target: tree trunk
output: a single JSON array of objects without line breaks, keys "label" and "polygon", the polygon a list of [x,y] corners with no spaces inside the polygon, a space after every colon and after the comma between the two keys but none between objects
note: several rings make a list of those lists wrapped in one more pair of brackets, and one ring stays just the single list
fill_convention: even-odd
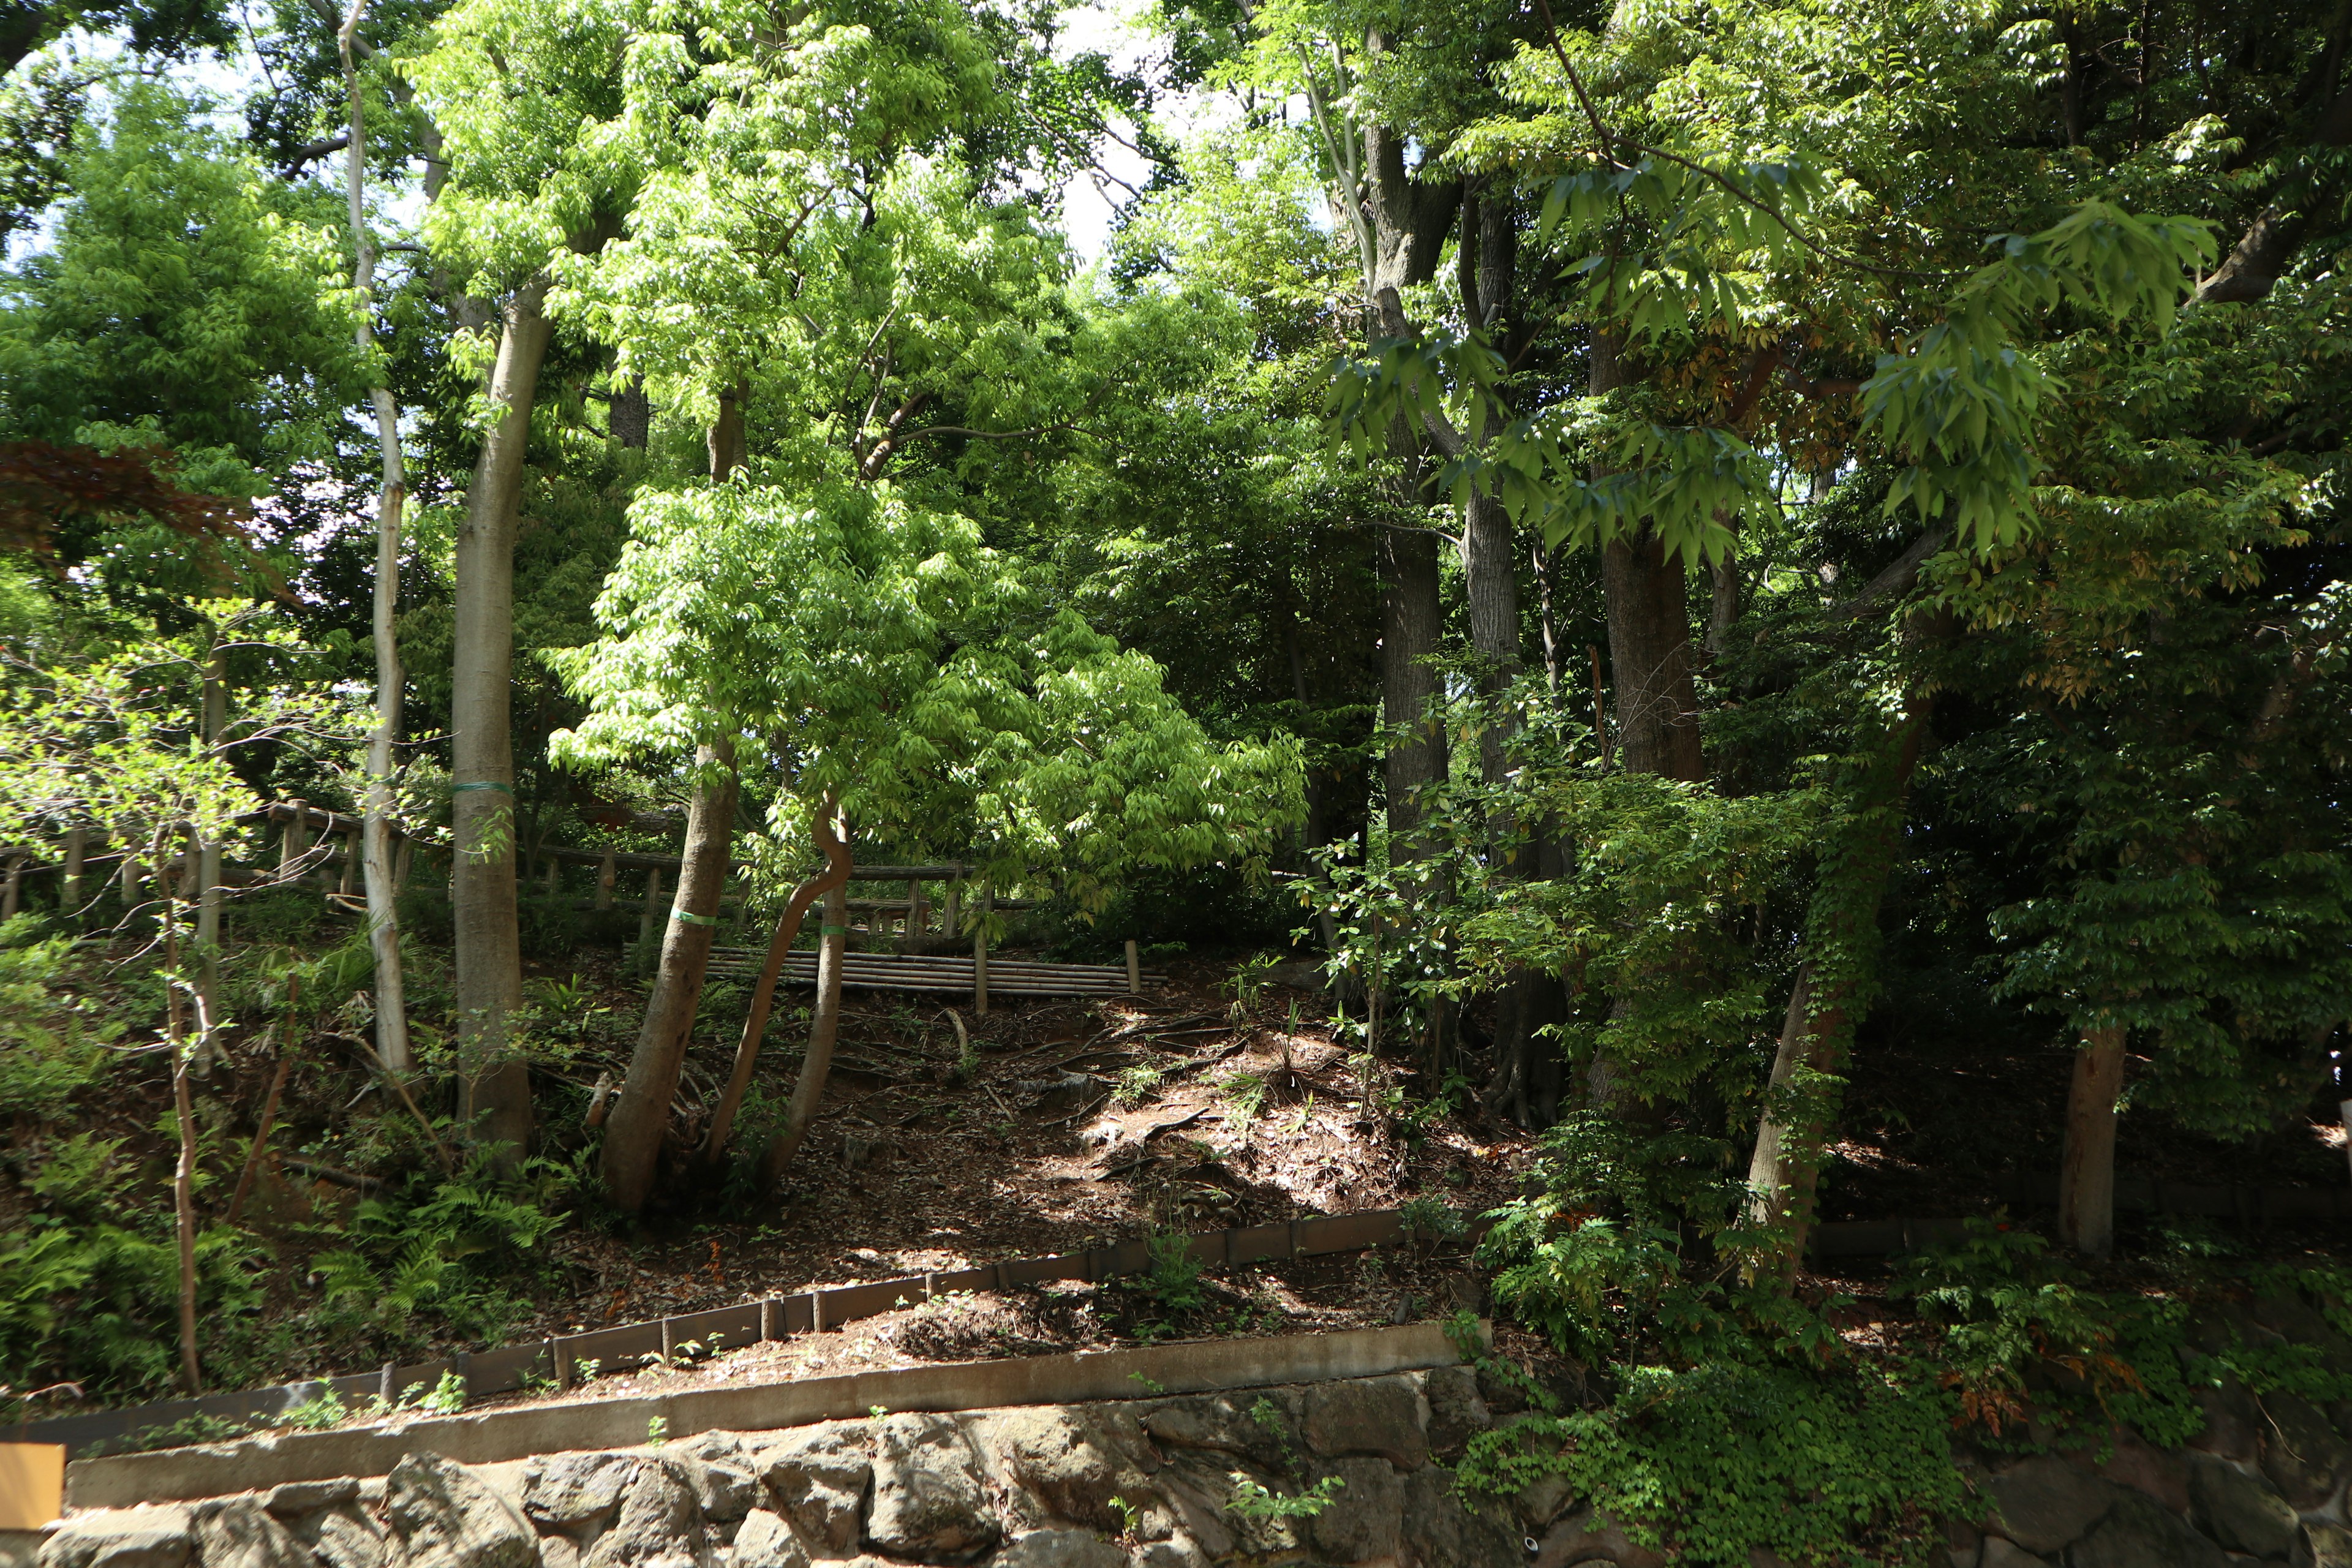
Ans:
[{"label": "tree trunk", "polygon": [[[217,987],[222,899],[223,848],[215,839],[201,840],[197,856],[197,889],[198,907],[196,933],[201,992],[207,1016],[218,1016]],[[217,754],[226,724],[226,657],[217,641],[206,662],[202,697],[202,726],[205,748]],[[194,1067],[200,1076],[209,1076],[214,1066],[208,1036],[200,1045]]]},{"label": "tree trunk", "polygon": [[1432,532],[1384,528],[1381,538],[1383,626],[1381,654],[1383,721],[1392,737],[1384,759],[1392,860],[1415,858],[1421,847],[1423,814],[1421,793],[1442,779],[1445,772],[1445,738],[1442,714],[1434,708],[1440,693],[1439,676],[1426,660],[1436,652],[1443,625],[1437,536]]},{"label": "tree trunk", "polygon": [[2126,1031],[2119,1026],[2085,1030],[2076,1051],[2067,1108],[2058,1206],[2058,1241],[2087,1258],[2105,1258],[2113,1246],[2116,1105],[2126,1074]]},{"label": "tree trunk", "polygon": [[[191,1061],[182,1014],[182,993],[190,989],[179,970],[181,957],[177,904],[170,888],[167,872],[157,876],[163,945],[167,1045],[170,1054],[178,1145],[173,1188],[177,1249],[179,1329],[182,1381],[191,1398],[203,1394],[198,1342],[197,1289],[195,1253],[196,1227],[192,1189],[198,1140],[189,1080]],[[159,867],[165,865],[163,838],[158,835],[155,859]]]},{"label": "tree trunk", "polygon": [[718,417],[707,432],[707,447],[710,474],[714,482],[723,482],[748,460],[745,406],[748,397],[748,384],[740,381],[733,389],[719,395]]},{"label": "tree trunk", "polygon": [[[376,569],[372,614],[372,631],[376,669],[375,718],[368,751],[362,858],[373,972],[376,1052],[386,1072],[404,1075],[411,1067],[392,842],[392,785],[404,691],[395,634],[404,482],[396,401],[387,384],[371,387],[381,461]],[[338,37],[350,107],[345,192],[354,247],[354,289],[361,308],[355,336],[362,353],[373,348],[372,298],[375,247],[364,209],[364,133],[361,90],[352,58],[352,35],[362,6],[355,2]]]},{"label": "tree trunk", "polygon": [[731,740],[723,739],[700,748],[674,908],[663,936],[659,967],[623,1089],[608,1120],[600,1163],[608,1195],[616,1207],[632,1214],[641,1211],[652,1190],[672,1103],[690,1039],[725,887],[738,786]]},{"label": "tree trunk", "polygon": [[826,893],[817,976],[815,1007],[806,1052],[783,1124],[774,1132],[763,1152],[760,1175],[762,1189],[773,1189],[804,1139],[821,1103],[837,1035],[847,922],[845,879]]},{"label": "tree trunk", "polygon": [[1853,1026],[1875,988],[1879,905],[1901,847],[1905,804],[1932,711],[1932,697],[1916,690],[1903,722],[1887,738],[1879,763],[1861,784],[1851,835],[1827,847],[1808,922],[1805,956],[1794,982],[1750,1163],[1748,1212],[1750,1223],[1780,1231],[1780,1267],[1792,1273],[1802,1256],[1817,1204],[1819,1170],[1831,1127],[1834,1124]]},{"label": "tree trunk", "polygon": [[515,872],[514,773],[510,717],[513,626],[513,549],[533,399],[551,327],[542,310],[550,279],[542,273],[523,283],[508,300],[488,391],[497,419],[485,436],[457,542],[452,724],[456,998],[463,1094],[460,1116],[468,1136],[499,1147],[506,1163],[520,1157],[532,1128],[529,1068],[509,1040],[509,1019],[522,1003]]},{"label": "tree trunk", "polygon": [[[848,847],[832,828],[838,806],[833,793],[826,792],[813,819],[814,835],[827,865],[796,889],[777,923],[755,986],[728,1084],[712,1119],[699,1163],[709,1168],[722,1160],[734,1120],[749,1087],[772,1005],[773,993],[787,955],[801,931],[806,912],[818,898],[845,888],[852,867]],[[908,937],[910,949],[921,913],[919,903],[910,908]]]},{"label": "tree trunk", "polygon": [[608,406],[608,427],[612,438],[622,448],[643,450],[648,444],[651,410],[642,376],[633,376],[627,384],[612,391]]},{"label": "tree trunk", "polygon": [[1692,782],[1705,779],[1692,658],[1691,632],[1682,558],[1666,553],[1646,525],[1635,537],[1612,542],[1603,552],[1602,574],[1615,700],[1618,752],[1627,772]]}]

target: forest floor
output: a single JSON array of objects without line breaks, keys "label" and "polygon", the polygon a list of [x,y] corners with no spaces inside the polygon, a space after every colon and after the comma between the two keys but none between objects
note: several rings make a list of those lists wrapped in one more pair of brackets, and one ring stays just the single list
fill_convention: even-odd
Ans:
[{"label": "forest floor", "polygon": [[[756,1194],[731,1179],[674,1185],[642,1220],[625,1221],[583,1194],[516,1268],[498,1331],[475,1350],[824,1288],[1134,1241],[1157,1232],[1209,1230],[1436,1200],[1466,1218],[1525,1191],[1539,1138],[1480,1110],[1471,1088],[1391,1058],[1367,1069],[1337,1036],[1309,965],[1243,966],[1228,956],[1178,959],[1139,994],[1066,1000],[1001,998],[984,1018],[964,998],[849,992],[823,1111],[778,1194]],[[912,1305],[824,1335],[739,1349],[678,1367],[608,1369],[597,1384],[796,1377],[907,1363],[1034,1353],[1195,1335],[1289,1333],[1435,1318],[1485,1305],[1484,1279],[1458,1243],[1207,1270],[1181,1308],[1143,1279],[1018,1289]],[[2069,1062],[2063,1050],[1958,1037],[1858,1050],[1843,1140],[1823,1188],[1825,1220],[2033,1213],[2031,1193],[2053,1169]],[[262,1318],[292,1324],[318,1304],[314,1254],[341,1243],[363,1198],[424,1155],[397,1105],[352,1114],[381,1093],[355,1052],[362,1019],[327,1018],[302,1041],[263,1178],[243,1221],[270,1268]],[[623,1074],[645,992],[611,948],[584,943],[561,963],[530,965],[543,1013],[578,1022],[563,1054],[541,1075],[541,1152],[593,1184],[583,1113],[593,1080]],[[2193,1139],[2127,1118],[2119,1167],[2183,1184],[2342,1184],[2342,1130],[2312,1123],[2243,1145]],[[169,1079],[152,1054],[70,1126],[0,1128],[2,1230],[46,1201],[21,1175],[69,1131],[168,1181]],[[235,1029],[198,1099],[212,1149],[200,1205],[220,1213],[278,1058],[269,1031]],[[741,997],[712,985],[680,1094],[682,1137],[728,1068]],[[746,1142],[791,1092],[808,996],[783,994],[746,1119]],[[244,1369],[255,1383],[361,1369],[366,1347],[298,1329]],[[1855,1296],[1858,1332],[1881,1314],[1875,1261],[1844,1260],[1819,1286]],[[2292,1253],[2310,1239],[2284,1228],[2235,1241]],[[2125,1249],[2164,1242],[2153,1222],[2125,1215]],[[424,1314],[408,1330],[442,1352],[462,1343]],[[121,1016],[145,1012],[133,990],[106,983]]]},{"label": "forest floor", "polygon": [[[1274,984],[1237,1005],[1229,963],[1185,961],[1138,995],[1080,999],[1000,999],[984,1018],[957,1007],[971,1047],[963,1050],[945,998],[848,992],[824,1106],[777,1201],[746,1204],[689,1195],[633,1229],[575,1228],[551,1239],[555,1261],[579,1288],[515,1331],[518,1339],[670,1315],[776,1294],[1128,1242],[1154,1232],[1203,1230],[1392,1206],[1425,1194],[1469,1215],[1519,1191],[1535,1141],[1518,1129],[1477,1125],[1459,1107],[1414,1094],[1384,1108],[1401,1076],[1389,1066],[1367,1087],[1330,1028],[1320,993]],[[1396,1321],[1475,1305],[1475,1287],[1405,1262],[1338,1257],[1246,1268],[1211,1281],[1210,1318],[1292,1329]],[[1117,1286],[1019,1294],[950,1332],[932,1316],[916,1337],[1070,1348],[1132,1333],[1150,1321],[1150,1303]],[[764,1072],[780,1098],[798,1061],[784,1055]],[[689,1078],[724,1071],[720,1051],[704,1044]],[[903,1330],[878,1320],[874,1331],[887,1339]]]}]

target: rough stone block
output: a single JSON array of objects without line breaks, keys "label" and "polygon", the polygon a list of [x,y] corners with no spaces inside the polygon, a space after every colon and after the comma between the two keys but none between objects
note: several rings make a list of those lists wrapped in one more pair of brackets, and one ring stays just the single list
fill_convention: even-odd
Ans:
[{"label": "rough stone block", "polygon": [[[391,1556],[382,1530],[353,1496],[353,1500],[299,1516],[289,1526],[326,1568],[385,1568]],[[573,1565],[547,1563],[544,1568],[570,1568]]]},{"label": "rough stone block", "polygon": [[2199,1387],[2193,1395],[2204,1417],[2204,1428],[2188,1440],[2189,1447],[2230,1459],[2252,1461],[2258,1454],[2261,1426],[2260,1413],[2252,1395],[2237,1379],[2226,1378],[2220,1387]]},{"label": "rough stone block", "polygon": [[2229,1568],[2229,1553],[2151,1500],[2134,1491],[2123,1493],[2088,1534],[2072,1547],[2066,1560],[2071,1568]]},{"label": "rough stone block", "polygon": [[990,1568],[1129,1568],[1130,1558],[1125,1550],[1092,1531],[1075,1530],[1047,1530],[1025,1532],[1013,1538],[991,1561]]},{"label": "rough stone block", "polygon": [[1322,1458],[1369,1456],[1383,1458],[1402,1469],[1412,1469],[1426,1462],[1429,1454],[1428,1413],[1419,1391],[1403,1376],[1341,1381],[1311,1386],[1307,1393],[1302,1427],[1309,1447]]},{"label": "rough stone block", "polygon": [[1422,1391],[1429,1415],[1426,1436],[1432,1452],[1448,1460],[1461,1454],[1469,1438],[1492,1427],[1493,1416],[1479,1393],[1475,1376],[1466,1368],[1457,1366],[1434,1369],[1422,1378]]},{"label": "rough stone block", "polygon": [[779,1510],[804,1539],[824,1552],[849,1551],[857,1542],[861,1510],[873,1468],[866,1451],[866,1435],[863,1425],[831,1424],[791,1432],[782,1441],[761,1447],[758,1456],[758,1473]]},{"label": "rough stone block", "polygon": [[967,1556],[992,1547],[1002,1534],[982,1484],[984,1467],[964,1431],[952,1420],[942,1415],[908,1414],[885,1417],[877,1431],[873,1499],[866,1526],[867,1540],[887,1554],[919,1558]]},{"label": "rough stone block", "polygon": [[[1140,1445],[1132,1419],[1102,1405],[1074,1408],[1046,1406],[992,1413],[971,1423],[971,1436],[978,1447],[995,1460],[1004,1479],[1041,1501],[1050,1517],[1112,1533],[1123,1528],[1124,1519],[1109,1500],[1117,1495],[1134,1504],[1151,1480],[1129,1455]],[[1118,1430],[1123,1418],[1130,1430]]]},{"label": "rough stone block", "polygon": [[583,1562],[583,1568],[709,1568],[709,1552],[697,1497],[683,1464],[657,1458],[643,1464],[623,1498],[619,1512],[612,1527],[599,1537]]},{"label": "rough stone block", "polygon": [[1497,1505],[1469,1508],[1456,1489],[1450,1475],[1436,1466],[1427,1466],[1402,1477],[1403,1492],[1400,1568],[1518,1568],[1526,1560],[1523,1533]]},{"label": "rough stone block", "polygon": [[2321,1508],[2333,1498],[2352,1461],[2352,1448],[2322,1411],[2297,1395],[2275,1392],[2262,1402],[2270,1424],[2262,1439],[2261,1468],[2287,1501],[2303,1510]]},{"label": "rough stone block", "polygon": [[733,1568],[806,1568],[810,1558],[782,1516],[767,1510],[754,1510],[745,1517],[731,1546]]},{"label": "rough stone block", "polygon": [[527,1516],[545,1527],[570,1531],[608,1521],[620,1507],[622,1498],[644,1463],[641,1457],[628,1453],[592,1452],[552,1455],[530,1474],[523,1506]]},{"label": "rough stone block", "polygon": [[342,1503],[357,1502],[360,1493],[360,1481],[352,1477],[335,1479],[283,1483],[272,1488],[265,1496],[264,1507],[281,1519],[289,1519]]},{"label": "rough stone block", "polygon": [[2084,1536],[2124,1497],[2140,1495],[2104,1480],[2060,1458],[2047,1456],[2030,1459],[1991,1478],[1986,1487],[1996,1508],[1989,1529],[2038,1555],[2050,1555]]},{"label": "rough stone block", "polygon": [[2198,1527],[2227,1549],[2266,1558],[2287,1556],[2298,1536],[2300,1522],[2295,1510],[2261,1476],[2218,1458],[2200,1455],[2193,1460],[2189,1476],[2192,1519]]},{"label": "rough stone block", "polygon": [[1307,1535],[1317,1549],[1336,1563],[1374,1563],[1395,1558],[1402,1540],[1404,1492],[1399,1473],[1383,1458],[1350,1458],[1333,1461],[1322,1474],[1339,1478],[1343,1483],[1335,1499],[1307,1523]]},{"label": "rough stone block", "polygon": [[195,1543],[203,1568],[314,1568],[310,1550],[253,1495],[226,1499],[196,1510]]},{"label": "rough stone block", "polygon": [[403,1459],[387,1479],[384,1510],[387,1522],[400,1543],[405,1568],[532,1568],[539,1559],[536,1535],[517,1510],[470,1470],[437,1455],[413,1453]]},{"label": "rough stone block", "polygon": [[194,1550],[192,1510],[177,1504],[104,1511],[76,1517],[49,1536],[37,1553],[37,1568],[185,1568]]}]

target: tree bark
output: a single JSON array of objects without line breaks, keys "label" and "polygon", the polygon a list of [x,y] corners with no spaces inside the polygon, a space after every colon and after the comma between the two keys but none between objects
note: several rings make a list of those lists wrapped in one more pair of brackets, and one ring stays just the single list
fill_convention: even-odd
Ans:
[{"label": "tree bark", "polygon": [[[723,1156],[735,1117],[749,1087],[772,1005],[773,993],[785,960],[802,928],[807,910],[818,899],[845,887],[853,866],[848,848],[832,826],[838,808],[834,794],[826,792],[813,819],[814,837],[827,864],[821,871],[797,887],[777,923],[755,986],[728,1084],[712,1118],[700,1162],[705,1167],[716,1165]],[[914,940],[921,910],[910,909],[909,941]]]},{"label": "tree bark", "polygon": [[1857,1016],[1874,984],[1879,908],[1900,847],[1907,787],[1916,773],[1933,705],[1929,694],[1916,690],[1874,776],[1864,781],[1853,832],[1844,843],[1829,845],[1813,898],[1803,961],[1795,980],[1759,1125],[1748,1184],[1749,1223],[1779,1230],[1782,1270],[1791,1273],[1801,1258],[1815,1213],[1822,1156],[1840,1102],[1836,1083],[1798,1083],[1799,1068],[1816,1079],[1843,1071]]},{"label": "tree bark", "polygon": [[[196,931],[201,994],[208,1016],[216,1016],[220,929],[223,902],[223,854],[220,843],[209,838],[200,841],[197,857],[197,888],[198,908]],[[206,663],[202,697],[203,736],[207,750],[217,754],[226,726],[226,656],[216,640]],[[209,1037],[201,1043],[194,1070],[208,1078],[213,1067]]]},{"label": "tree bark", "polygon": [[651,410],[642,377],[637,376],[611,393],[608,406],[608,427],[612,439],[624,449],[644,450],[648,444]]},{"label": "tree bark", "polygon": [[[196,1226],[192,1188],[198,1139],[189,1079],[191,1060],[182,1014],[182,993],[192,990],[182,974],[178,910],[167,871],[157,874],[163,947],[167,1047],[170,1052],[178,1146],[173,1188],[177,1249],[179,1329],[182,1381],[191,1398],[203,1393],[198,1342],[197,1288],[195,1252]],[[158,834],[154,860],[158,867],[165,866],[164,836]],[[199,1028],[199,1043],[208,1031]]]},{"label": "tree bark", "polygon": [[[404,1074],[411,1068],[392,841],[394,753],[401,722],[404,690],[395,632],[405,479],[395,398],[387,384],[371,387],[381,464],[372,632],[376,669],[375,718],[368,751],[362,857],[373,974],[376,1052],[387,1073]],[[354,247],[353,286],[361,307],[355,337],[363,354],[375,343],[370,315],[376,250],[364,206],[365,142],[361,89],[353,60],[353,35],[364,0],[356,0],[337,37],[349,100],[346,192]]]},{"label": "tree bark", "polygon": [[461,1118],[468,1136],[499,1147],[506,1163],[519,1158],[529,1143],[532,1118],[528,1064],[513,1048],[509,1022],[522,1003],[515,872],[514,768],[510,721],[513,626],[513,548],[536,381],[552,330],[542,309],[550,280],[543,272],[524,282],[509,299],[488,390],[496,418],[484,438],[457,542],[452,726],[456,996],[462,1087]]},{"label": "tree bark", "polygon": [[2075,1057],[2067,1108],[2059,1196],[2057,1230],[2059,1242],[2088,1258],[2105,1258],[2112,1249],[2114,1231],[2115,1152],[2117,1100],[2126,1077],[2126,1031],[2119,1026],[2085,1030]]},{"label": "tree bark", "polygon": [[1679,554],[1668,555],[1647,526],[1633,538],[1612,542],[1603,552],[1602,573],[1615,699],[1618,752],[1627,772],[1696,783],[1705,777],[1693,666],[1685,571]]},{"label": "tree bark", "polygon": [[809,1042],[783,1124],[774,1132],[763,1152],[760,1174],[762,1189],[773,1189],[804,1139],[818,1112],[837,1036],[847,921],[845,879],[827,891],[819,953],[815,1005]]},{"label": "tree bark", "polygon": [[1428,531],[1386,528],[1381,537],[1383,625],[1381,645],[1382,718],[1392,737],[1383,762],[1392,858],[1413,858],[1423,851],[1423,791],[1444,777],[1446,744],[1442,715],[1435,710],[1441,679],[1427,659],[1436,652],[1443,624],[1437,536]]},{"label": "tree bark", "polygon": [[641,1211],[652,1190],[673,1101],[697,1013],[726,879],[738,786],[731,742],[722,739],[698,750],[698,780],[690,798],[686,842],[673,911],[663,937],[659,968],[623,1088],[609,1117],[600,1160],[607,1194],[616,1207],[632,1214]]},{"label": "tree bark", "polygon": [[748,384],[739,380],[735,387],[719,395],[718,417],[707,432],[707,448],[710,475],[715,482],[723,482],[749,459],[744,409],[748,397]]}]

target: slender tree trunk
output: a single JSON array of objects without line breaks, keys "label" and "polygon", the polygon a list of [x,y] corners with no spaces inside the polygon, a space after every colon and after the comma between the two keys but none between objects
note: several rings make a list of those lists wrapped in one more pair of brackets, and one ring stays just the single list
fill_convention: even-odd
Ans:
[{"label": "slender tree trunk", "polygon": [[[200,992],[208,1016],[216,1016],[219,947],[223,894],[222,882],[223,864],[222,847],[215,839],[200,840],[197,857],[197,889],[198,908],[196,930]],[[216,641],[206,662],[202,700],[202,726],[206,748],[217,753],[226,724],[226,653]],[[194,1070],[208,1078],[214,1065],[209,1034],[200,1043]]]},{"label": "slender tree trunk", "polygon": [[2105,1258],[2113,1246],[2116,1107],[2126,1075],[2126,1031],[2119,1026],[2085,1030],[2075,1056],[2066,1113],[2057,1223],[2059,1242],[2088,1258]]},{"label": "slender tree trunk", "polygon": [[[179,1328],[182,1381],[191,1398],[203,1393],[197,1330],[196,1226],[192,1190],[198,1141],[189,1079],[191,1061],[182,1014],[182,994],[187,983],[180,972],[181,954],[177,901],[171,891],[167,872],[157,876],[164,958],[167,1047],[170,1051],[178,1144],[173,1180],[173,1202],[177,1247]],[[155,863],[163,866],[166,839],[158,834]]]},{"label": "slender tree trunk", "polygon": [[463,1088],[462,1120],[469,1135],[501,1147],[508,1161],[519,1157],[530,1142],[531,1110],[528,1062],[513,1049],[509,1021],[522,1003],[515,874],[516,823],[511,728],[513,548],[536,381],[552,330],[542,310],[550,279],[542,273],[524,282],[509,299],[488,392],[496,420],[485,437],[457,542],[452,725],[456,993]]},{"label": "slender tree trunk", "polygon": [[[846,886],[852,865],[848,848],[833,828],[838,806],[833,793],[825,793],[813,819],[814,836],[826,863],[823,870],[799,884],[778,921],[755,986],[728,1084],[711,1121],[700,1163],[711,1167],[722,1160],[737,1113],[749,1087],[772,1005],[773,993],[785,960],[802,928],[807,911],[818,899]],[[911,930],[920,910],[910,911],[910,940],[916,933]]]},{"label": "slender tree trunk", "polygon": [[697,780],[689,802],[687,839],[672,914],[663,936],[660,964],[625,1082],[609,1117],[601,1157],[604,1179],[612,1203],[627,1214],[640,1212],[651,1192],[705,977],[726,882],[738,786],[731,740],[722,738],[698,750]]},{"label": "slender tree trunk", "polygon": [[1849,831],[1826,847],[1805,941],[1806,954],[1794,982],[1752,1154],[1748,1182],[1750,1223],[1780,1231],[1780,1267],[1791,1273],[1801,1258],[1816,1210],[1820,1166],[1840,1104],[1842,1079],[1855,1025],[1876,986],[1879,908],[1901,847],[1905,805],[1932,711],[1932,697],[1916,690],[1903,721],[1887,736],[1880,762],[1861,785]]},{"label": "slender tree trunk", "polygon": [[774,1132],[763,1152],[760,1177],[763,1188],[773,1189],[803,1141],[819,1110],[837,1036],[847,921],[845,880],[826,893],[817,976],[817,993],[808,1047],[783,1124]]},{"label": "slender tree trunk", "polygon": [[[388,1073],[405,1073],[411,1068],[392,841],[392,784],[404,693],[395,633],[404,483],[397,405],[389,386],[380,384],[371,389],[381,460],[376,571],[371,617],[376,671],[375,718],[368,752],[362,857],[373,958],[377,1054]],[[355,0],[338,36],[349,101],[349,143],[346,170],[347,199],[354,247],[354,290],[361,303],[355,338],[363,353],[374,347],[371,309],[375,247],[364,207],[364,131],[361,90],[353,62],[352,36],[365,0]]]}]

